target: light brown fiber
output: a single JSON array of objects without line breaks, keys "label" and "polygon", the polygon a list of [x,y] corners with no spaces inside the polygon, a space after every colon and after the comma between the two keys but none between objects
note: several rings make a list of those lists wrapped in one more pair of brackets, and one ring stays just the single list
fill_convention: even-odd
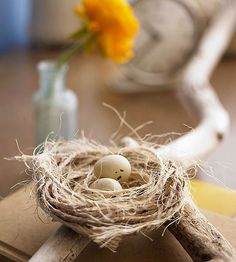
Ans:
[{"label": "light brown fiber", "polygon": [[[187,185],[187,175],[181,166],[169,161],[164,161],[154,153],[155,148],[143,142],[137,147],[117,147],[119,146],[106,147],[84,137],[70,142],[53,142],[47,141],[44,145],[43,152],[35,154],[30,158],[33,171],[33,177],[37,184],[37,198],[39,203],[42,208],[50,217],[63,223],[80,233],[88,235],[91,239],[102,247],[106,247],[114,251],[116,250],[121,239],[126,236],[136,234],[141,232],[145,234],[149,231],[157,228],[173,218],[175,214],[180,213],[186,202],[189,197]],[[108,192],[105,194],[98,190],[92,189],[88,186],[94,181],[93,171],[93,167],[97,160],[109,154],[118,154],[122,155],[128,159],[132,167],[132,173],[128,182],[122,184],[123,190],[120,192]],[[29,160],[27,156],[21,156],[23,161]]]}]

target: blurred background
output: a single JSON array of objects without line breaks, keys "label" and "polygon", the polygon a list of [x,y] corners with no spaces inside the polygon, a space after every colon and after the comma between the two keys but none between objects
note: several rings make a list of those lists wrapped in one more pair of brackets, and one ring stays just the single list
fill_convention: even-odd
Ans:
[{"label": "blurred background", "polygon": [[[42,95],[47,84],[50,65],[46,62],[39,64],[41,60],[55,60],[71,43],[68,39],[69,35],[80,27],[80,22],[73,12],[74,7],[79,4],[80,0],[2,0],[0,10],[0,197],[2,206],[14,206],[18,198],[12,194],[22,185],[30,181],[31,176],[26,174],[22,163],[6,160],[21,153],[30,154],[51,130],[68,139],[76,137],[80,131],[84,131],[86,136],[107,144],[111,136],[119,127],[121,121],[113,111],[103,106],[104,101],[126,116],[126,120],[134,129],[149,121],[153,122],[138,131],[142,137],[148,134],[159,135],[156,141],[159,145],[166,143],[188,132],[198,124],[195,118],[186,112],[176,94],[176,84],[180,72],[193,56],[204,33],[225,1],[219,0],[132,0],[132,4],[141,24],[141,29],[136,42],[134,59],[127,65],[120,67],[96,54],[79,54],[73,57],[69,64],[69,70],[64,72],[60,79],[60,87],[65,91],[51,107],[56,110],[49,110],[46,101]],[[213,153],[208,156],[197,176],[201,180],[218,186],[217,190],[201,184],[203,199],[200,206],[205,209],[232,216],[236,214],[236,193],[231,192],[236,188],[236,38],[235,36],[213,74],[211,82],[231,118],[231,127],[228,137]],[[11,246],[27,253],[24,247],[20,248],[14,243],[18,242],[23,246],[22,241],[15,237],[8,236],[8,228],[5,235]],[[36,237],[29,231],[29,254],[34,253],[30,243]],[[123,128],[120,132],[120,136],[129,134],[130,130]],[[5,228],[4,221],[0,217],[0,231]],[[11,196],[15,202],[11,203]],[[211,196],[207,194],[214,191]],[[229,198],[224,198],[224,193]],[[9,226],[13,228],[9,221]],[[4,261],[0,256],[0,261]]]},{"label": "blurred background", "polygon": [[[35,118],[32,98],[39,88],[39,75],[37,71],[37,63],[42,60],[56,59],[68,44],[68,35],[79,28],[80,22],[73,12],[73,8],[80,2],[75,0],[32,0],[10,0],[1,2],[0,15],[0,130],[0,197],[4,197],[16,190],[13,186],[22,181],[31,179],[25,173],[22,165],[13,161],[8,161],[4,159],[18,154],[19,150],[30,154],[35,146]],[[115,65],[97,55],[77,55],[71,61],[66,80],[66,87],[73,91],[79,102],[77,118],[79,130],[84,130],[86,135],[107,144],[110,137],[117,129],[119,125],[119,120],[113,112],[102,105],[103,102],[110,104],[121,113],[127,112],[126,119],[134,128],[150,120],[154,123],[139,131],[142,136],[148,133],[159,134],[172,133],[167,137],[160,137],[157,142],[161,144],[186,132],[197,125],[195,119],[186,112],[176,96],[174,88],[165,83],[161,83],[156,88],[152,83],[151,92],[133,92],[129,93],[117,92],[126,86],[120,79],[116,87],[117,82],[109,82],[110,77],[117,70]],[[168,70],[168,77],[172,77],[169,72],[176,71],[185,64],[194,52],[202,34],[219,8],[222,1],[176,1],[172,0],[160,1],[134,1],[135,11],[139,17],[143,26],[137,42],[137,60],[132,61],[137,68],[144,71],[143,67],[148,68],[148,73],[162,75]],[[207,172],[213,169],[216,179],[204,174],[199,174],[201,179],[236,189],[236,148],[236,108],[235,104],[236,94],[236,44],[232,43],[225,56],[217,68],[211,80],[222,102],[230,114],[232,122],[230,134],[224,143],[206,160]],[[141,50],[146,42],[152,45],[153,51],[149,56]],[[162,37],[162,41],[158,42],[155,31]],[[157,3],[157,12],[149,13]],[[120,133],[124,135],[129,131],[124,129]],[[156,57],[155,62],[149,57]],[[128,83],[132,88],[136,85]]]}]

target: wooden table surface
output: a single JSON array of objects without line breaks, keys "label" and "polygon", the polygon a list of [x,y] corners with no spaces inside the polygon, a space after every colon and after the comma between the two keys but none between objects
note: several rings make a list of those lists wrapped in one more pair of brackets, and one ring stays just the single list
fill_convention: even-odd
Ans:
[{"label": "wooden table surface", "polygon": [[[197,124],[192,117],[186,113],[177,98],[174,91],[123,95],[112,92],[106,84],[108,78],[114,69],[114,65],[107,61],[103,61],[100,57],[78,56],[71,61],[67,84],[77,93],[79,100],[79,130],[84,130],[86,135],[107,144],[109,138],[119,125],[119,120],[113,112],[102,105],[103,101],[113,106],[122,114],[125,110],[127,114],[126,119],[134,128],[152,119],[152,124],[140,131],[141,136],[147,133],[160,134],[168,132],[184,133],[189,130],[189,126],[193,127]],[[19,154],[16,144],[16,139],[23,153],[31,153],[34,146],[34,128],[31,99],[38,86],[38,77],[36,69],[37,62],[43,59],[52,59],[58,56],[58,51],[46,50],[20,50],[0,57],[0,102],[1,106],[0,117],[0,196],[4,197],[12,191],[11,187],[19,182],[30,178],[25,175],[23,165],[14,161],[7,161],[2,158]],[[236,70],[236,59],[226,57],[215,71],[212,82],[221,100],[230,114],[232,122],[231,132],[226,140],[208,159],[206,163],[213,168],[215,176],[229,187],[236,189]],[[201,174],[201,178],[216,184],[217,180]],[[158,142],[163,144],[167,138],[160,138]],[[129,131],[124,129],[121,134],[126,135]]]}]

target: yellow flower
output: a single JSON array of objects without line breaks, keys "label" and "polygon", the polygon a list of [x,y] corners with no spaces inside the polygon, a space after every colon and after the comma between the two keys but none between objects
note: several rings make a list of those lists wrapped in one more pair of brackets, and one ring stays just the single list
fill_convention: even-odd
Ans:
[{"label": "yellow flower", "polygon": [[132,9],[128,3],[124,0],[82,0],[82,6],[76,8],[76,13],[84,19],[89,30],[96,33],[97,35],[98,42],[105,55],[109,57],[116,62],[122,63],[128,61],[133,55],[133,49],[135,37],[138,31],[139,25],[137,18],[134,15]]}]

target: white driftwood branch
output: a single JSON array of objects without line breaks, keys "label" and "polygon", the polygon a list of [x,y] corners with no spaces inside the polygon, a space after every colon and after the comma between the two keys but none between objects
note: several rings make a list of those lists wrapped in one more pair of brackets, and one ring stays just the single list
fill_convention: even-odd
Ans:
[{"label": "white driftwood branch", "polygon": [[[226,7],[216,18],[203,38],[197,53],[185,70],[182,81],[179,94],[185,106],[189,109],[197,116],[200,121],[199,126],[187,134],[160,149],[157,153],[167,158],[179,161],[187,167],[191,166],[215,148],[223,139],[229,128],[229,116],[221,104],[209,83],[209,78],[211,74],[228,44],[234,31],[236,23],[236,1],[229,1]],[[234,249],[224,238],[199,212],[193,205],[186,206],[184,210],[185,214],[185,218],[180,220],[179,224],[170,226],[170,229],[194,261],[235,261],[236,257]]]},{"label": "white driftwood branch", "polygon": [[90,241],[88,237],[81,235],[77,234],[76,232],[69,228],[65,226],[61,226],[56,232],[56,233],[49,238],[40,248],[29,261],[32,262],[53,262],[74,261],[83,250],[87,246]]},{"label": "white driftwood branch", "polygon": [[180,243],[190,256],[193,260],[195,262],[209,261],[214,262],[225,261],[232,262],[236,261],[236,257],[234,251],[234,249],[215,228],[206,218],[192,202],[186,205],[181,213],[181,219],[180,223],[175,223],[169,226],[168,229],[175,237]]},{"label": "white driftwood branch", "polygon": [[221,142],[228,130],[229,126],[229,117],[209,83],[209,78],[211,74],[225,50],[234,32],[236,21],[236,1],[231,1],[227,2],[227,7],[216,17],[212,24],[204,35],[200,44],[197,52],[184,71],[183,76],[179,90],[179,95],[184,104],[200,121],[199,126],[190,132],[158,150],[158,154],[163,156],[165,158],[176,160],[181,162],[188,167],[200,160],[217,146]]},{"label": "white driftwood branch", "polygon": [[199,86],[195,83],[191,85],[185,82],[181,90],[180,95],[185,105],[191,107],[191,110],[194,110],[199,117],[200,121],[198,127],[167,145],[162,147],[157,150],[157,153],[164,158],[181,162],[186,167],[194,165],[216,147],[224,138],[229,128],[229,116],[221,104],[209,83]]},{"label": "white driftwood branch", "polygon": [[[232,35],[236,22],[236,0],[230,0],[227,4],[226,8],[218,15],[203,38],[197,53],[185,70],[179,91],[181,98],[186,106],[199,118],[200,122],[199,126],[195,129],[164,147],[161,148],[156,152],[166,158],[180,161],[187,167],[193,164],[217,146],[219,142],[223,139],[228,129],[229,123],[229,118],[227,113],[224,109],[210,85],[208,80],[225,49]],[[68,232],[64,232],[64,226],[43,245],[29,261],[43,261],[47,262],[62,261],[72,261],[73,259],[70,255],[70,250],[77,255],[85,248],[89,241],[80,237],[72,232],[68,238]],[[197,253],[202,254],[203,247],[208,253],[217,248],[213,238],[210,242],[204,242],[205,234],[200,230],[192,229],[180,221],[178,228],[171,231],[177,236],[183,231],[182,239],[178,239],[195,261],[201,261]],[[210,255],[209,260],[220,261],[235,261],[231,251],[231,247],[223,246],[224,254],[223,258],[218,256],[216,258]],[[196,238],[196,233],[200,244],[194,246],[194,250],[195,254],[191,253],[191,248],[186,248],[193,238]],[[221,235],[209,226],[220,238],[220,243],[227,243]],[[131,139],[126,139],[125,143],[135,146],[135,143]],[[202,225],[208,228],[209,224],[206,220]],[[200,222],[197,217],[196,223]],[[55,252],[54,248],[59,251]],[[199,246],[199,250],[195,249]]]}]

